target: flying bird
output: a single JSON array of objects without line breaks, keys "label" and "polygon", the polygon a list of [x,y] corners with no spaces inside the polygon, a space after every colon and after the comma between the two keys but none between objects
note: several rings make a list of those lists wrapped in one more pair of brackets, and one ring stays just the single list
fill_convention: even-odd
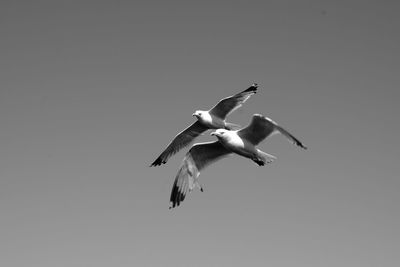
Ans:
[{"label": "flying bird", "polygon": [[199,110],[195,111],[192,115],[198,119],[194,123],[176,135],[175,137],[160,155],[150,166],[157,166],[166,163],[170,157],[186,146],[187,146],[198,136],[210,129],[224,129],[231,130],[239,126],[225,121],[226,117],[232,112],[238,108],[241,107],[244,102],[257,92],[258,85],[254,82],[250,87],[243,91],[232,96],[227,97],[219,101],[214,107],[207,111]]},{"label": "flying bird", "polygon": [[178,206],[184,200],[187,193],[192,191],[196,186],[202,191],[204,190],[198,181],[200,171],[210,164],[215,162],[220,159],[234,153],[250,159],[261,167],[277,158],[260,150],[256,146],[262,141],[268,137],[276,133],[280,133],[296,145],[304,149],[308,148],[291,134],[272,120],[259,114],[254,114],[251,122],[247,127],[237,130],[218,129],[210,134],[218,138],[218,140],[213,142],[199,143],[192,146],[185,156],[175,179],[170,198],[172,204],[171,208]]}]

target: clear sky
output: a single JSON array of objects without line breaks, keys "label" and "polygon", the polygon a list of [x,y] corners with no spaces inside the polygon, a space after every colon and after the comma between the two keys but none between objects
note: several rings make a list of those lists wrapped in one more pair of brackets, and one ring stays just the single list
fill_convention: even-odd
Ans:
[{"label": "clear sky", "polygon": [[[400,145],[399,140],[400,88],[400,4],[396,1],[66,1],[1,1],[0,9],[0,265],[9,267],[108,266],[330,266],[335,267],[400,266]],[[253,82],[259,83],[259,92],[229,118],[234,124],[247,125],[253,113],[261,113],[278,122],[308,146],[309,150],[303,151],[277,135],[260,145],[261,149],[278,157],[276,162],[261,168],[248,159],[232,156],[210,166],[199,176],[206,192],[193,191],[177,209],[169,210],[169,195],[178,167],[187,149],[174,156],[165,166],[153,168],[148,167],[175,135],[193,121],[192,112],[197,109],[208,109],[220,99],[245,89]],[[212,141],[213,137],[205,135],[197,141]]]}]

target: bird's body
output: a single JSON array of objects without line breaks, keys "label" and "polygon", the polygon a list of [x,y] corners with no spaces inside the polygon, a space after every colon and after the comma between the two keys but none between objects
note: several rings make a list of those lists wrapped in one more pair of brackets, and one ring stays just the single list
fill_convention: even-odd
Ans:
[{"label": "bird's body", "polygon": [[[227,130],[221,131],[224,129],[220,129],[215,132],[210,134],[217,136],[219,140],[224,147],[228,150],[243,156],[246,157],[251,154],[254,153],[254,146],[251,146],[246,140],[242,139],[237,135],[237,131],[225,131]],[[217,135],[217,132],[221,134],[220,138]],[[222,132],[224,133],[222,137]]]},{"label": "bird's body", "polygon": [[299,147],[306,148],[299,140],[273,121],[259,114],[254,114],[251,122],[247,127],[237,130],[218,129],[210,134],[217,137],[218,141],[207,143],[194,144],[185,157],[175,179],[170,199],[172,203],[172,208],[179,205],[184,199],[187,193],[191,191],[197,186],[202,189],[198,182],[198,178],[201,170],[210,164],[220,159],[233,153],[250,159],[260,166],[262,166],[273,161],[276,157],[262,151],[256,147],[260,142],[275,133],[281,133],[287,138]]},{"label": "bird's body", "polygon": [[192,115],[194,116],[198,119],[197,120],[200,124],[208,129],[221,129],[219,128],[227,129],[227,123],[225,120],[213,115],[212,115],[207,111],[197,111]]},{"label": "bird's body", "polygon": [[217,137],[219,141],[224,147],[226,149],[231,152],[252,160],[259,165],[262,166],[273,161],[276,157],[272,155],[266,153],[256,148],[256,146],[247,140],[242,138],[238,135],[238,131],[232,130],[219,129],[211,134]]},{"label": "bird's body", "polygon": [[257,91],[258,85],[253,83],[248,89],[229,97],[220,100],[214,107],[207,111],[199,110],[192,114],[198,120],[175,136],[175,137],[160,155],[150,166],[156,166],[167,163],[168,159],[184,147],[189,145],[198,136],[210,129],[226,129],[231,130],[237,125],[227,122],[226,121],[226,117],[232,112],[238,108]]}]

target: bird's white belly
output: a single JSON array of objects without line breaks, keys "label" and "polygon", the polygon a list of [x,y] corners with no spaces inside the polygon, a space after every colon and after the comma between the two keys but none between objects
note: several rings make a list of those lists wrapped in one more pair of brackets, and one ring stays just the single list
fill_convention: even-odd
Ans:
[{"label": "bird's white belly", "polygon": [[207,112],[205,112],[204,114],[203,112],[202,119],[204,124],[207,125],[211,126],[212,124],[212,119],[211,115]]},{"label": "bird's white belly", "polygon": [[225,142],[224,146],[229,150],[245,157],[252,158],[254,154],[254,146],[253,146],[249,144],[238,136],[235,132],[231,132],[230,134],[229,132],[229,137]]},{"label": "bird's white belly", "polygon": [[199,119],[202,124],[210,129],[214,129],[225,128],[225,124],[224,121],[218,118],[213,116],[207,112],[206,112],[202,114],[201,118],[199,118]]},{"label": "bird's white belly", "polygon": [[229,145],[236,149],[241,149],[241,150],[245,148],[245,145],[243,140],[236,134],[231,134],[229,139],[228,142]]}]

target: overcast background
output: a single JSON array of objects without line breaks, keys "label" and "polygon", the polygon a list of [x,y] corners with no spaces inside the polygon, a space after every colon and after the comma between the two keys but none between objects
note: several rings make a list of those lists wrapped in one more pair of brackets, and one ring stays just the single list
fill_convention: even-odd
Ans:
[{"label": "overcast background", "polygon": [[[396,1],[72,1],[3,1],[0,8],[0,264],[7,267],[102,266],[361,266],[400,266],[400,147],[399,143],[400,57],[400,4]],[[194,120],[191,115],[195,109],[209,109],[220,99],[245,89],[254,81],[260,85],[258,94],[249,99],[244,106],[229,117],[230,121],[245,126],[254,113],[261,113],[278,122],[308,146],[309,150],[303,151],[280,136],[274,136],[260,145],[261,149],[278,157],[274,163],[261,168],[249,160],[234,156],[220,161],[202,172],[201,179],[205,192],[193,191],[177,209],[169,210],[169,195],[178,167],[187,149],[183,150],[162,167],[148,167],[176,134]],[[197,141],[215,140],[206,134]]]}]

